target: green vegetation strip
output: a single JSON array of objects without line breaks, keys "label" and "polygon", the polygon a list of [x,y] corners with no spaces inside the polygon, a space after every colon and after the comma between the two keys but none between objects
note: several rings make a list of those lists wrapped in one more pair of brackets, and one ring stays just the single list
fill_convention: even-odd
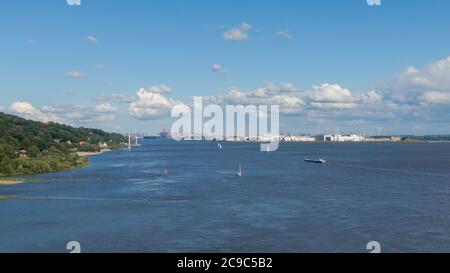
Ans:
[{"label": "green vegetation strip", "polygon": [[0,196],[0,201],[9,200],[16,199],[14,197],[4,196]]},{"label": "green vegetation strip", "polygon": [[86,157],[77,156],[77,152],[100,152],[101,149],[115,149],[120,147],[126,140],[123,135],[107,133],[98,129],[76,128],[55,123],[44,123],[27,120],[16,116],[0,113],[0,177],[35,174],[40,173],[64,170],[79,167],[86,166],[88,161]]}]

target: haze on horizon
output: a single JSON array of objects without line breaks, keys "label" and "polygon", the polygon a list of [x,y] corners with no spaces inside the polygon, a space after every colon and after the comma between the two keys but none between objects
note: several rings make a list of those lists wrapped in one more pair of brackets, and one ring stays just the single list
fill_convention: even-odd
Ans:
[{"label": "haze on horizon", "polygon": [[3,2],[0,11],[0,32],[3,38],[0,44],[0,111],[39,121],[53,121],[78,126],[102,128],[109,131],[155,133],[171,126],[170,109],[177,104],[192,104],[192,96],[203,96],[207,102],[219,104],[279,104],[281,113],[281,132],[323,133],[346,132],[370,134],[450,134],[450,2],[445,0],[424,1],[418,0],[405,1],[383,0],[380,6],[369,6],[366,0],[342,1],[319,0],[313,1],[189,1],[181,0],[159,1],[104,1],[82,0],[80,5],[68,5],[66,0],[14,1]]}]

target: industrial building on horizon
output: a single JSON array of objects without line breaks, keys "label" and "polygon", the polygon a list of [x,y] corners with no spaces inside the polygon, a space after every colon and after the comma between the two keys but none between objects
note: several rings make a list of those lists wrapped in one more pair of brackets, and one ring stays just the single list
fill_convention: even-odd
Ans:
[{"label": "industrial building on horizon", "polygon": [[175,136],[166,133],[161,135],[162,138],[169,138],[178,139],[184,141],[215,141],[238,142],[269,142],[273,141],[288,142],[399,142],[403,139],[399,136],[388,136],[382,137],[378,136],[369,136],[354,134],[332,134],[310,135],[275,135],[253,136],[211,136],[191,135]]}]

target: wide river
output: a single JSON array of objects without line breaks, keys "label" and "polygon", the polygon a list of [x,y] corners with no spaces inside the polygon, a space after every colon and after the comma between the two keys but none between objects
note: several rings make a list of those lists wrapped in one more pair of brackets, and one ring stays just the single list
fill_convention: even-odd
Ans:
[{"label": "wide river", "polygon": [[[369,241],[379,241],[382,252],[450,252],[450,143],[398,144],[316,143],[284,143],[276,153],[260,153],[258,144],[246,143],[225,143],[221,151],[214,142],[187,142],[149,141],[131,151],[119,150],[90,158],[89,167],[73,170],[32,176],[32,182],[18,185],[0,186],[0,238],[0,252],[68,252],[65,247],[69,241],[79,241],[83,252],[368,252],[365,247]],[[326,159],[329,163],[322,165],[303,162],[305,157]],[[240,162],[244,176],[235,175]]]}]

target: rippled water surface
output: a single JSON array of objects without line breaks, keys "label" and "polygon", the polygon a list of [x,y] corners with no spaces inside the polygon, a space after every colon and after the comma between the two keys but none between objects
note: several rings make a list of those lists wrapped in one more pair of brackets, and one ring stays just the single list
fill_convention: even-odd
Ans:
[{"label": "rippled water surface", "polygon": [[[68,241],[80,241],[83,252],[367,252],[366,245],[369,241],[379,241],[385,252],[450,252],[450,143],[402,144],[362,144],[304,143],[282,144],[276,153],[260,153],[258,144],[225,143],[220,151],[215,143],[146,141],[143,146],[130,151],[120,150],[93,157],[88,168],[33,176],[31,183],[0,187],[0,195],[15,198],[0,201],[0,252],[67,252],[66,245]],[[303,163],[304,157],[323,158],[330,162],[324,165]],[[243,177],[235,176],[240,162],[243,169]]]}]

